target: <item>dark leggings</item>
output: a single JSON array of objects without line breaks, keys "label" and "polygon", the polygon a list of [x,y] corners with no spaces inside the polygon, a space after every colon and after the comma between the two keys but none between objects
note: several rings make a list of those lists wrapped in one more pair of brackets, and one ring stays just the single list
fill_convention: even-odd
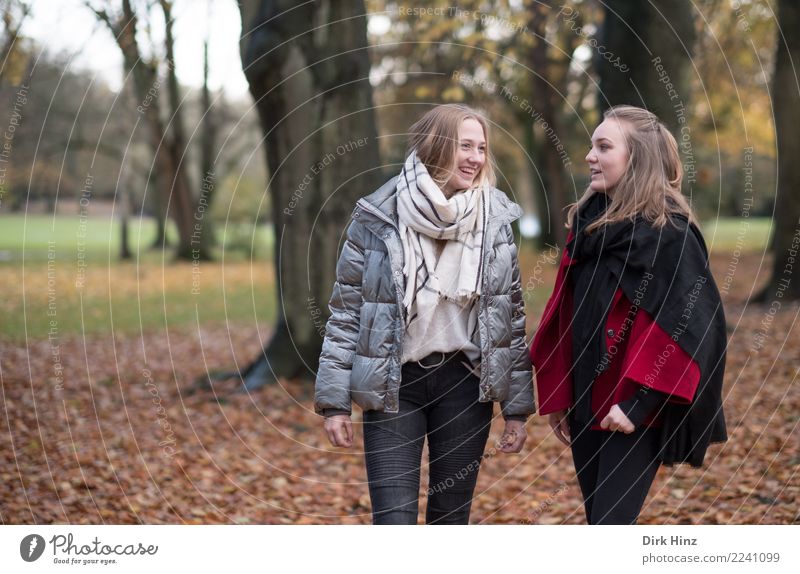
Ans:
[{"label": "dark leggings", "polygon": [[660,464],[657,458],[659,439],[659,429],[640,427],[630,434],[619,432],[599,431],[580,426],[570,419],[571,448],[578,479],[583,496],[588,524],[635,524]]},{"label": "dark leggings", "polygon": [[426,524],[467,524],[479,467],[489,434],[493,409],[492,402],[478,403],[479,379],[456,359],[452,358],[440,367],[427,370],[415,363],[403,364],[398,413],[364,412],[365,457],[374,524],[417,524],[421,463],[424,440],[428,437],[430,470]]}]

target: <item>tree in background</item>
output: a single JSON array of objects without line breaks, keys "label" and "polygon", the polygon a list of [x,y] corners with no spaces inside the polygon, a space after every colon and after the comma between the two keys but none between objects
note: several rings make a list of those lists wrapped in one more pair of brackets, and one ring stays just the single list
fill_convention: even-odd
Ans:
[{"label": "tree in background", "polygon": [[[131,118],[135,113],[128,113],[136,104],[119,96],[101,82],[95,81],[89,71],[70,68],[68,55],[46,53],[31,40],[26,38],[22,49],[18,40],[16,50],[23,66],[0,81],[0,105],[8,121],[16,114],[12,149],[2,178],[7,194],[2,199],[3,213],[17,210],[57,212],[56,201],[77,206],[90,164],[93,178],[92,197],[100,199],[113,198],[113,182],[117,179],[119,162],[123,152],[121,145],[109,145],[106,140],[126,142],[130,132],[122,128],[122,120]],[[107,113],[116,103],[122,109],[110,122]],[[10,83],[16,77],[20,84]]]},{"label": "tree in background", "polygon": [[23,24],[30,13],[31,5],[20,0],[0,0],[0,18],[3,24],[0,30],[0,82],[6,82],[12,84],[18,84],[21,80],[25,67],[26,53],[20,46],[20,34]]},{"label": "tree in background", "polygon": [[628,104],[645,108],[653,112],[677,134],[681,128],[680,118],[688,113],[692,72],[692,58],[697,35],[695,26],[696,12],[690,0],[650,0],[643,2],[632,2],[628,0],[606,0],[604,17],[595,55],[595,63],[600,81],[598,104],[601,112],[613,105]]},{"label": "tree in background", "polygon": [[772,96],[776,137],[778,179],[774,215],[774,232],[772,246],[774,258],[772,274],[767,285],[758,298],[762,301],[800,300],[800,138],[797,133],[800,122],[800,85],[798,81],[797,69],[800,62],[800,6],[795,0],[778,0],[778,24],[775,63],[772,85]]},{"label": "tree in background", "polygon": [[[582,190],[575,189],[574,180],[570,181],[572,161],[567,140],[578,140],[586,130],[580,117],[582,94],[570,99],[568,95],[570,82],[581,84],[580,94],[584,93],[589,83],[586,72],[580,73],[580,80],[571,78],[570,68],[576,48],[583,42],[583,38],[572,30],[577,21],[577,27],[583,29],[583,14],[579,9],[566,7],[563,3],[547,0],[542,2],[526,4],[526,23],[533,40],[521,57],[526,69],[522,71],[524,84],[528,89],[524,91],[533,105],[533,115],[518,106],[519,112],[526,117],[526,146],[532,159],[528,163],[532,169],[532,180],[538,182],[536,196],[541,228],[539,246],[564,246],[566,238],[565,223],[567,204],[576,201]],[[548,34],[548,27],[555,31]]]},{"label": "tree in background", "polygon": [[[178,258],[196,260],[211,259],[211,241],[204,217],[195,217],[205,212],[213,197],[216,179],[214,174],[201,173],[197,181],[191,177],[187,165],[187,143],[185,134],[183,101],[175,70],[172,1],[158,0],[165,21],[165,37],[163,51],[165,59],[166,79],[159,78],[159,57],[145,58],[137,37],[137,29],[140,17],[130,0],[122,0],[121,10],[116,12],[107,4],[99,8],[87,0],[87,5],[109,29],[122,53],[125,72],[133,77],[133,88],[139,102],[138,108],[144,117],[148,130],[149,142],[154,158],[153,171],[162,210],[170,215],[176,224],[179,242],[176,254]],[[166,83],[166,95],[169,121],[166,125],[161,115],[162,83]],[[206,137],[213,136],[214,131],[203,131]]]},{"label": "tree in background", "polygon": [[[744,212],[752,216],[771,215],[774,203],[775,173],[775,137],[768,89],[773,63],[776,20],[763,3],[735,3],[719,0],[704,0],[695,4],[701,24],[692,63],[694,70],[692,92],[692,140],[697,161],[697,183],[693,186],[692,203],[697,213],[705,220],[720,217],[741,217]],[[752,156],[752,175],[758,183],[758,194],[744,192],[746,176],[742,168],[745,155]]]},{"label": "tree in background", "polygon": [[291,0],[241,0],[242,32],[240,44],[243,68],[259,113],[270,179],[268,184],[275,234],[274,259],[277,279],[278,315],[275,331],[260,357],[241,373],[249,391],[279,377],[312,376],[316,372],[340,243],[356,200],[377,188],[385,180],[379,159],[366,32],[366,16],[363,1],[321,0],[299,4]]}]

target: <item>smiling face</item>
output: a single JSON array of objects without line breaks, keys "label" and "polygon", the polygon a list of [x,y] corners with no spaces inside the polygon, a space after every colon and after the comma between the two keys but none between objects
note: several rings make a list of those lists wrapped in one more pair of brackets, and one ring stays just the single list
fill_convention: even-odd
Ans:
[{"label": "smiling face", "polygon": [[616,119],[608,118],[599,125],[592,136],[592,145],[585,159],[589,163],[591,181],[589,186],[592,190],[612,194],[615,187],[625,172],[629,157],[629,151],[627,145],[623,126]]},{"label": "smiling face", "polygon": [[477,120],[469,118],[464,120],[459,128],[459,139],[455,162],[455,168],[450,178],[446,183],[443,190],[444,194],[449,197],[456,193],[467,189],[471,187],[486,161],[486,143],[483,128]]}]

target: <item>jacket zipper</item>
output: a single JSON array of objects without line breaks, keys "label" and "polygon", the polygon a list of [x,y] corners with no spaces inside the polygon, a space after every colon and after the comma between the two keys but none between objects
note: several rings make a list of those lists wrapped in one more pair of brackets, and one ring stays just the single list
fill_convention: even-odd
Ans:
[{"label": "jacket zipper", "polygon": [[[372,214],[381,220],[391,225],[399,237],[399,227],[386,215],[378,209],[365,201],[359,200],[356,206]],[[397,291],[398,303],[398,312],[401,322],[404,322],[403,303],[403,299]],[[398,362],[398,368],[401,369],[402,352],[403,334],[401,333],[398,343],[398,349],[399,353]],[[394,406],[399,408],[399,387],[401,382],[399,379],[395,397]],[[379,237],[386,244],[387,237]],[[389,254],[389,249],[387,244],[387,254]],[[395,286],[399,282],[395,280]]]}]

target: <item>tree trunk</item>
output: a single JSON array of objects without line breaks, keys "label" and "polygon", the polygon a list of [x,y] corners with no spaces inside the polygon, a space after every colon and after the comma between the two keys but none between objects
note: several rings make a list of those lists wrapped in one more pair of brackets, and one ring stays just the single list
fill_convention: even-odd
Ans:
[{"label": "tree trunk", "polygon": [[170,118],[170,129],[171,137],[167,139],[166,148],[172,168],[171,175],[170,198],[171,212],[178,228],[179,243],[176,254],[179,259],[200,260],[211,259],[207,241],[202,241],[203,231],[208,213],[209,204],[201,191],[215,187],[213,173],[203,178],[204,185],[196,200],[193,191],[194,187],[186,167],[187,152],[180,87],[177,79],[174,52],[173,20],[171,14],[172,2],[168,0],[159,0],[165,20],[165,47],[167,63],[167,87]]},{"label": "tree trunk", "polygon": [[[169,247],[169,238],[167,234],[167,222],[168,216],[166,212],[166,205],[157,189],[156,192],[150,194],[150,202],[156,224],[156,234],[150,248],[160,250]],[[157,186],[156,177],[151,173],[148,181],[149,185]]]},{"label": "tree trunk", "polygon": [[[200,176],[203,183],[201,186],[199,204],[204,204],[207,209],[211,207],[217,186],[216,182],[223,178],[225,174],[215,166],[215,155],[217,147],[218,117],[217,110],[213,109],[209,84],[209,63],[208,50],[209,46],[208,37],[204,42],[203,63],[203,83],[201,91],[201,98],[203,113],[201,124],[200,142],[201,150],[200,166],[201,172]],[[201,249],[206,253],[210,253],[214,243],[213,223],[210,217],[205,217],[200,234]]]},{"label": "tree trunk", "polygon": [[276,330],[261,357],[243,373],[248,391],[278,377],[315,376],[339,248],[355,202],[382,184],[371,86],[368,80],[370,66],[366,35],[366,16],[363,1],[322,0],[301,5],[289,0],[242,0],[239,4],[243,22],[240,46],[244,71],[257,107],[265,140],[275,238],[275,258],[279,315]]},{"label": "tree trunk", "polygon": [[781,301],[800,299],[800,227],[800,139],[797,134],[797,127],[800,123],[800,88],[794,67],[800,59],[800,5],[791,0],[778,0],[778,23],[779,27],[772,90],[776,137],[778,177],[774,213],[774,236],[772,247],[774,258],[772,274],[768,284],[755,300],[780,305]]},{"label": "tree trunk", "polygon": [[537,159],[539,156],[533,124],[528,124],[529,119],[525,117],[524,140],[527,159],[526,163],[528,175],[534,189],[534,198],[537,214],[539,220],[540,234],[536,241],[537,248],[543,249],[548,244],[553,245],[556,240],[553,231],[553,220],[550,211],[543,171],[539,166]]},{"label": "tree trunk", "polygon": [[146,188],[149,192],[146,191],[143,198],[142,211],[144,215],[146,205],[146,211],[152,215],[156,225],[156,229],[155,236],[148,249],[161,250],[169,247],[169,238],[167,235],[167,219],[166,206],[158,189],[158,178],[150,166],[145,166],[142,172],[147,173]]},{"label": "tree trunk", "polygon": [[653,112],[676,133],[686,124],[679,119],[685,116],[690,98],[691,61],[696,37],[693,6],[691,0],[653,0],[638,2],[627,0],[606,0],[605,16],[594,58],[600,81],[598,103],[601,111],[618,104],[629,104],[645,108]]},{"label": "tree trunk", "polygon": [[132,199],[130,189],[130,180],[127,169],[124,165],[120,168],[124,171],[120,176],[119,181],[120,209],[120,231],[121,235],[120,240],[120,260],[130,260],[132,257],[129,241],[129,221],[132,208]]},{"label": "tree trunk", "polygon": [[195,259],[204,259],[208,257],[208,253],[200,249],[199,244],[193,242],[195,230],[197,207],[183,160],[186,149],[180,106],[180,98],[173,57],[174,40],[172,34],[171,3],[166,0],[160,0],[166,23],[165,47],[168,61],[167,87],[171,113],[172,137],[167,137],[167,130],[159,112],[159,102],[161,87],[155,65],[142,57],[137,38],[137,15],[129,0],[122,0],[122,15],[116,19],[104,10],[87,5],[108,27],[114,35],[123,56],[124,69],[133,76],[134,91],[139,102],[136,110],[143,116],[148,129],[148,141],[154,155],[154,168],[158,193],[167,213],[174,219],[178,231],[179,243],[176,254],[178,258]]},{"label": "tree trunk", "polygon": [[539,168],[539,175],[536,179],[538,192],[537,202],[541,227],[540,248],[550,245],[562,245],[565,240],[565,207],[567,203],[567,191],[566,168],[558,147],[562,145],[561,114],[558,104],[564,96],[566,90],[565,73],[563,78],[556,78],[554,74],[555,67],[548,57],[549,42],[545,40],[548,17],[553,14],[553,2],[547,2],[541,5],[531,4],[528,8],[528,26],[535,37],[535,44],[528,52],[527,65],[533,72],[530,82],[530,100],[534,108],[528,115],[529,146],[534,152],[534,162]]}]

